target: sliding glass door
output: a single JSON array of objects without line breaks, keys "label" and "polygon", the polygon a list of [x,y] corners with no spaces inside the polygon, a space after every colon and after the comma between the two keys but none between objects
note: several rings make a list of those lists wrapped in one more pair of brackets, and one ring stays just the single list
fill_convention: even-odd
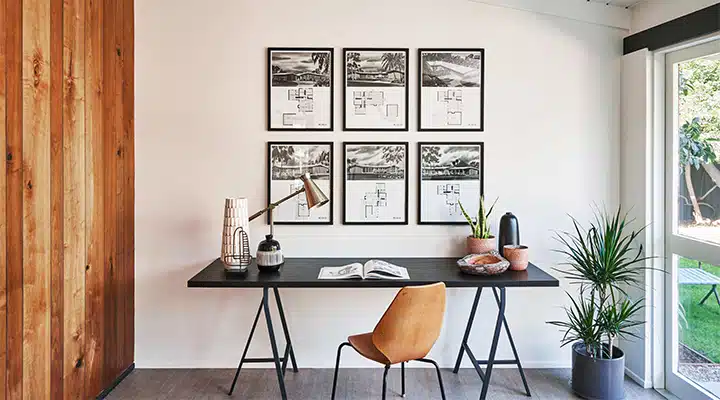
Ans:
[{"label": "sliding glass door", "polygon": [[666,389],[682,399],[720,399],[720,283],[720,178],[720,84],[720,40],[666,54],[666,128],[665,189],[666,193],[665,244],[666,253],[665,264],[665,316],[666,326],[665,335]]}]

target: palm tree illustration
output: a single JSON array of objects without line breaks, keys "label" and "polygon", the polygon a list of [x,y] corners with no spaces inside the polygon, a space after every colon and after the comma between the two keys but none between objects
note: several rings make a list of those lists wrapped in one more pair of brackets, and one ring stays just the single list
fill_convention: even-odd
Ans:
[{"label": "palm tree illustration", "polygon": [[404,53],[383,53],[381,61],[383,70],[387,72],[397,72],[401,73],[401,77],[398,81],[401,83],[404,83],[405,56]]}]

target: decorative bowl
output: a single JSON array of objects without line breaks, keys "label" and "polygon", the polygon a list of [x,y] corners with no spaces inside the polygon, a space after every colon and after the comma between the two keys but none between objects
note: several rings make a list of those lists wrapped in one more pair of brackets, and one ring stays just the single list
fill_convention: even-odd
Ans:
[{"label": "decorative bowl", "polygon": [[503,273],[508,269],[510,265],[509,261],[503,258],[497,251],[493,250],[489,252],[480,254],[470,254],[457,261],[457,263],[461,271],[468,274],[477,275],[495,275]]}]

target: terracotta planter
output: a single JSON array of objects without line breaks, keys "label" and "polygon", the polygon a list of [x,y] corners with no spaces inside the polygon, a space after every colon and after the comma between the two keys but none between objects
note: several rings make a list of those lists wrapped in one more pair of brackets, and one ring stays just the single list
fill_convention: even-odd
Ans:
[{"label": "terracotta planter", "polygon": [[526,270],[528,265],[529,260],[528,251],[528,247],[520,245],[506,245],[503,249],[503,254],[506,259],[510,262],[510,270],[521,271]]},{"label": "terracotta planter", "polygon": [[481,254],[486,253],[492,250],[496,250],[496,241],[494,236],[486,239],[480,239],[469,236],[467,237],[466,248],[468,254]]}]

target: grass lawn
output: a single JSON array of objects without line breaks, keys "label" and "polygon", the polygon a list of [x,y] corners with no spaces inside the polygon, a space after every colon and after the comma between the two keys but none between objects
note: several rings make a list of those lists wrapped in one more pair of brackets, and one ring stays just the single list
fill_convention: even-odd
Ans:
[{"label": "grass lawn", "polygon": [[[720,307],[712,294],[701,307],[699,303],[712,287],[708,285],[679,285],[679,299],[685,311],[685,317],[688,325],[684,327],[684,322],[680,320],[680,341],[684,344],[707,357],[716,363],[720,363]],[[681,257],[679,261],[679,268],[698,268],[697,262]],[[701,269],[720,277],[720,267],[703,264]]]}]

